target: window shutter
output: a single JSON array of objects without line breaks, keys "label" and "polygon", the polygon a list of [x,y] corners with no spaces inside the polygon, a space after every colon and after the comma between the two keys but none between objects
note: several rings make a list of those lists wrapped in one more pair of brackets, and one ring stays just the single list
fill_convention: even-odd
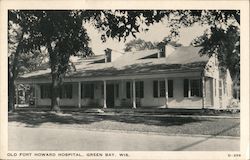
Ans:
[{"label": "window shutter", "polygon": [[131,97],[131,96],[130,92],[131,94],[130,89],[130,82],[127,82],[126,85],[126,95],[129,100]]},{"label": "window shutter", "polygon": [[140,83],[140,98],[144,98],[144,82],[142,80]]},{"label": "window shutter", "polygon": [[85,97],[84,94],[85,93],[84,90],[84,86],[81,82],[81,99]]},{"label": "window shutter", "polygon": [[116,84],[116,98],[119,98],[119,84]]},{"label": "window shutter", "polygon": [[41,99],[44,99],[45,98],[44,93],[44,85],[41,85],[40,87],[41,93],[40,97],[41,95]]},{"label": "window shutter", "polygon": [[189,80],[188,79],[184,79],[184,97],[188,97],[189,85]]},{"label": "window shutter", "polygon": [[168,97],[173,97],[173,80],[168,80]]},{"label": "window shutter", "polygon": [[153,81],[153,97],[156,98],[158,97],[158,81]]}]

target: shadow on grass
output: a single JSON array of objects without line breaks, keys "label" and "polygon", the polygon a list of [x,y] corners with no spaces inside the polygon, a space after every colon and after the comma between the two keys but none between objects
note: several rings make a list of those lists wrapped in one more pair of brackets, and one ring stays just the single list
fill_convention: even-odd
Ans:
[{"label": "shadow on grass", "polygon": [[178,126],[183,125],[189,123],[198,123],[202,121],[209,121],[206,119],[200,119],[189,117],[180,117],[176,118],[170,117],[151,117],[123,115],[95,115],[85,114],[78,112],[72,112],[63,114],[59,114],[51,112],[36,112],[28,111],[30,112],[24,111],[26,112],[19,112],[9,113],[9,117],[8,118],[9,122],[18,122],[23,123],[30,127],[37,127],[42,124],[45,123],[49,123],[47,122],[58,124],[89,124],[106,120],[106,121],[121,122],[131,124],[141,124],[159,126],[169,126],[176,125]]},{"label": "shadow on grass", "polygon": [[229,131],[234,128],[238,127],[240,124],[241,123],[238,123],[234,125],[224,129],[221,131],[206,138],[195,142],[193,143],[187,144],[189,145],[182,146],[174,150],[175,151],[182,151],[194,146],[195,146],[199,144],[209,140],[210,139],[216,137],[214,136],[219,136],[224,134],[225,132]]}]

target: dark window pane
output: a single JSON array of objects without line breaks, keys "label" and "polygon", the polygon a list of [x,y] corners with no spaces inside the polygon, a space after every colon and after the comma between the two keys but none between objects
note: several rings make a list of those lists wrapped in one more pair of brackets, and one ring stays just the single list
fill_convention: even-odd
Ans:
[{"label": "dark window pane", "polygon": [[173,80],[168,80],[168,97],[173,97]]},{"label": "dark window pane", "polygon": [[160,89],[159,87],[160,91],[160,97],[165,97],[166,95],[165,85],[165,81],[159,81],[159,85]]},{"label": "dark window pane", "polygon": [[184,97],[188,97],[189,85],[189,80],[188,79],[184,79]]},{"label": "dark window pane", "polygon": [[153,97],[156,98],[158,97],[158,81],[153,81]]},{"label": "dark window pane", "polygon": [[142,80],[140,83],[140,98],[144,98],[144,82]]}]

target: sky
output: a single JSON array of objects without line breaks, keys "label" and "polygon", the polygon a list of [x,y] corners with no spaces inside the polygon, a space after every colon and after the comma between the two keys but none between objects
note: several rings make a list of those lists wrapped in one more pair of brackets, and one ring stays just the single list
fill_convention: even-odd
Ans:
[{"label": "sky", "polygon": [[[133,36],[128,37],[125,43],[123,41],[123,39],[120,43],[118,40],[114,39],[108,39],[104,44],[101,40],[101,33],[100,33],[90,25],[85,25],[89,36],[91,40],[90,45],[91,46],[94,53],[94,54],[98,55],[100,54],[104,54],[104,49],[109,48],[115,51],[122,52],[124,52],[125,44],[134,38]],[[170,32],[170,30],[163,21],[162,23],[157,23],[149,27],[149,29],[147,32],[143,32],[136,34],[136,38],[139,38],[145,40],[145,41],[158,42],[162,41],[164,37],[166,37]],[[178,41],[176,41],[180,43],[184,46],[188,46],[192,40],[198,36],[202,35],[206,28],[206,27],[195,24],[194,26],[187,28],[181,28],[180,31],[180,36]]]}]

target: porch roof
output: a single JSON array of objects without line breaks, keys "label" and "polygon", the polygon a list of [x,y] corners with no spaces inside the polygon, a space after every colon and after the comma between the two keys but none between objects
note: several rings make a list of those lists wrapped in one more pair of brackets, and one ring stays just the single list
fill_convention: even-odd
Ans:
[{"label": "porch roof", "polygon": [[[136,52],[129,52],[116,59],[115,61],[108,63],[94,63],[103,58],[103,55],[99,55],[87,58],[81,58],[77,59],[74,63],[75,68],[72,72],[67,73],[66,78],[93,77],[104,77],[126,75],[135,75],[167,73],[176,72],[176,71],[181,72],[196,70],[202,70],[206,64],[209,58],[208,56],[200,56],[199,51],[202,48],[198,47],[187,46],[189,47],[180,47],[178,48],[166,58],[151,58],[143,59],[143,58],[153,54],[156,54],[160,51],[156,49],[152,50],[147,50]],[[48,67],[42,67],[35,71],[22,75],[18,80],[33,79],[47,79],[51,77],[50,72],[49,65],[44,65]]]}]

